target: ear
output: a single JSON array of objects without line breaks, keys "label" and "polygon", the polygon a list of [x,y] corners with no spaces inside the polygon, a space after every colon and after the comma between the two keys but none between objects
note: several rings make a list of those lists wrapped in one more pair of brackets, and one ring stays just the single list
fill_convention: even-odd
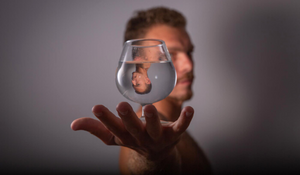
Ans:
[{"label": "ear", "polygon": [[151,84],[151,82],[149,78],[147,76],[146,80],[146,84]]}]

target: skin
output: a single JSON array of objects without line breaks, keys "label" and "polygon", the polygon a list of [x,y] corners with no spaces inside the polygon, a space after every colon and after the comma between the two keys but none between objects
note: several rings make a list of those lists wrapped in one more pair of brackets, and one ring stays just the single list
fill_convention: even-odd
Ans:
[{"label": "skin", "polygon": [[148,68],[144,68],[141,66],[137,66],[136,69],[136,71],[132,73],[132,82],[133,88],[134,88],[136,92],[143,93],[144,93],[147,88],[147,85],[151,84],[151,82],[149,78],[148,77],[147,72]]},{"label": "skin", "polygon": [[[182,109],[182,103],[192,97],[192,91],[191,87],[193,80],[193,63],[191,53],[193,50],[193,46],[187,33],[184,29],[171,27],[164,25],[158,25],[149,29],[145,36],[147,38],[161,39],[165,41],[169,51],[172,56],[172,60],[177,73],[178,80],[174,89],[168,97],[163,100],[153,104],[145,106],[145,116],[146,122],[144,123],[137,117],[141,117],[141,106],[136,113],[129,104],[125,102],[120,102],[116,109],[120,118],[117,117],[104,106],[100,105],[94,106],[92,110],[94,114],[99,120],[88,118],[81,118],[73,121],[70,127],[74,130],[84,130],[89,132],[99,138],[107,145],[121,145],[119,166],[122,174],[200,174],[202,173],[209,174],[211,171],[209,163],[203,152],[192,138],[186,131],[194,115],[194,109],[189,106]],[[160,119],[168,120],[170,123],[162,125]]]},{"label": "skin", "polygon": [[[161,53],[161,49],[160,51],[158,47],[148,47],[150,48],[145,48],[141,51],[140,52],[139,56],[135,57],[133,62],[139,63],[141,63],[136,65],[136,71],[132,73],[132,85],[136,92],[140,94],[142,94],[146,93],[147,88],[151,83],[150,79],[148,77],[148,70],[151,66],[151,63],[156,62],[162,61],[166,61],[165,55]],[[147,45],[155,45],[160,44],[157,42],[153,42],[149,41],[148,40]]]}]

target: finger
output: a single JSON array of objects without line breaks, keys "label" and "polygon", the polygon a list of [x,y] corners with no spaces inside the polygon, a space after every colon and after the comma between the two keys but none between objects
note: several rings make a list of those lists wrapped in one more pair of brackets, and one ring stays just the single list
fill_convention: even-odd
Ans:
[{"label": "finger", "polygon": [[192,119],[194,112],[193,108],[189,106],[187,107],[185,107],[182,111],[177,121],[174,122],[173,127],[172,127],[175,134],[176,135],[178,136],[184,132],[188,127]]},{"label": "finger", "polygon": [[153,105],[148,105],[144,107],[144,112],[146,120],[146,129],[150,137],[154,140],[158,140],[160,138],[162,129],[160,122],[160,120],[158,116],[158,113],[156,109]]},{"label": "finger", "polygon": [[116,145],[116,143],[114,137],[110,131],[99,121],[91,118],[81,118],[74,120],[71,124],[71,128],[75,131],[80,130],[84,130],[89,132],[97,137],[102,140],[105,144],[110,145]]},{"label": "finger", "polygon": [[129,133],[134,137],[138,139],[142,139],[143,137],[144,130],[143,128],[143,124],[136,114],[133,110],[131,106],[126,102],[120,102],[116,108],[116,109],[123,122],[124,126]]},{"label": "finger", "polygon": [[104,106],[102,105],[97,105],[93,107],[92,110],[95,116],[104,124],[107,129],[120,139],[123,140],[127,138],[128,134],[120,118],[117,117]]}]

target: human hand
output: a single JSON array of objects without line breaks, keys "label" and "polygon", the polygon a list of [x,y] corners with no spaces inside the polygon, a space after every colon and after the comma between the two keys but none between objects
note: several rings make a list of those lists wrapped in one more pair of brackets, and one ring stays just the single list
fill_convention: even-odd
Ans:
[{"label": "human hand", "polygon": [[161,125],[158,112],[153,105],[149,105],[145,106],[144,110],[146,122],[144,124],[137,116],[130,105],[126,102],[120,102],[116,109],[120,118],[116,116],[103,105],[95,105],[92,110],[94,114],[99,120],[97,120],[90,118],[80,118],[73,121],[70,127],[74,130],[84,130],[89,132],[99,138],[107,145],[118,145],[130,148],[142,155],[147,159],[153,161],[158,161],[162,160],[171,154],[182,133],[186,130],[189,125],[194,113],[193,107],[185,107],[181,112],[180,116],[175,122],[171,122],[167,124]]}]

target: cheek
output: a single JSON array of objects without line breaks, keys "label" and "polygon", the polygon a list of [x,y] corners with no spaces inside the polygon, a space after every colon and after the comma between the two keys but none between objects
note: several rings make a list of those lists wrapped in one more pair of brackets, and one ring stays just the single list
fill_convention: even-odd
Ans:
[{"label": "cheek", "polygon": [[178,62],[173,60],[174,61],[172,61],[175,69],[177,72],[178,66]]},{"label": "cheek", "polygon": [[175,94],[176,92],[176,95],[179,91],[180,93],[180,87],[176,85],[173,89],[171,93],[171,94]]},{"label": "cheek", "polygon": [[177,75],[180,75],[182,71],[184,68],[184,62],[180,61],[181,60],[177,60],[173,62],[174,67],[177,73]]},{"label": "cheek", "polygon": [[173,63],[175,70],[177,74],[177,78],[180,73],[179,69],[179,65],[175,63]]}]

